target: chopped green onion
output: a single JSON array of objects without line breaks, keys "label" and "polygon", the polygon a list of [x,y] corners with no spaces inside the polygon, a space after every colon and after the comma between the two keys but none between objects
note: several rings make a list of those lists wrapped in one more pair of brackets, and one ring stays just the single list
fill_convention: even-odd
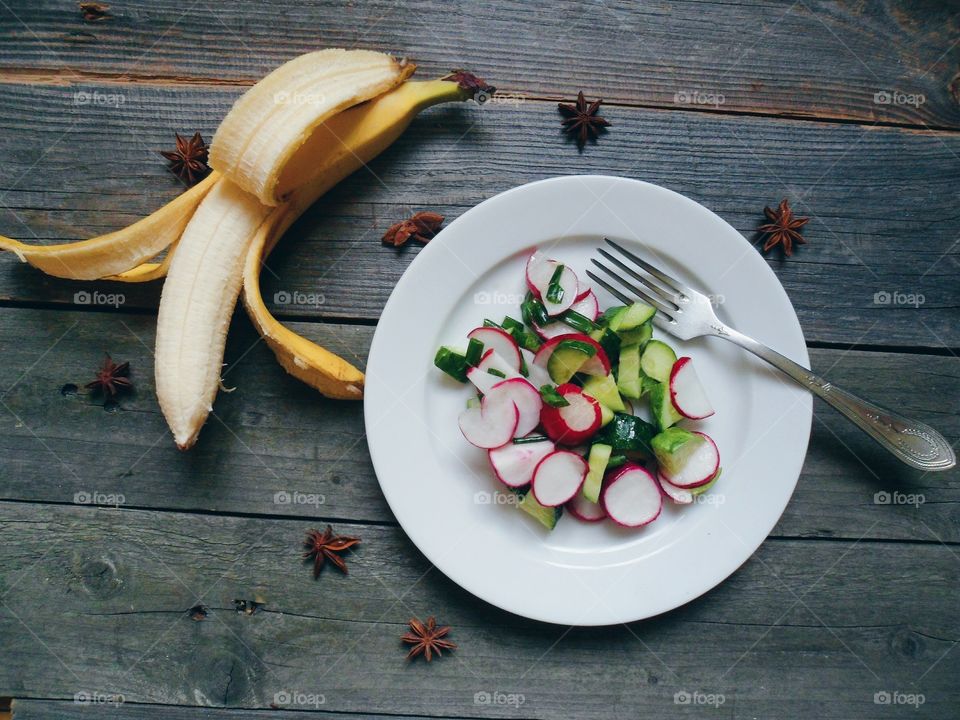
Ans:
[{"label": "chopped green onion", "polygon": [[546,310],[542,303],[529,292],[521,307],[521,311],[525,323],[531,327],[538,326],[542,326],[548,324],[550,320]]},{"label": "chopped green onion", "polygon": [[506,375],[501,371],[494,368],[489,368],[486,372],[491,375],[506,379]]},{"label": "chopped green onion", "polygon": [[540,388],[540,393],[542,398],[545,403],[553,407],[564,407],[569,406],[570,403],[560,394],[558,392],[554,386],[546,384]]},{"label": "chopped green onion", "polygon": [[534,435],[526,437],[514,438],[513,440],[513,444],[523,444],[530,443],[541,442],[549,440],[549,438],[543,435]]},{"label": "chopped green onion", "polygon": [[501,326],[495,322],[489,319],[484,319],[483,324],[484,327],[488,327],[501,328]]},{"label": "chopped green onion", "polygon": [[560,303],[564,295],[564,290],[560,282],[563,273],[565,268],[564,264],[558,264],[549,282],[546,295],[546,299],[552,303]]},{"label": "chopped green onion", "polygon": [[560,316],[561,321],[568,325],[579,332],[585,334],[591,333],[595,328],[594,323],[587,317],[573,310],[568,310]]},{"label": "chopped green onion", "polygon": [[626,464],[627,460],[626,456],[621,454],[611,456],[607,464],[606,469],[609,470]]},{"label": "chopped green onion", "polygon": [[466,363],[471,367],[475,367],[480,361],[484,346],[482,342],[475,338],[470,338],[465,356]]},{"label": "chopped green onion", "polygon": [[464,355],[450,348],[444,346],[439,348],[435,356],[434,363],[436,367],[460,382],[466,382],[467,379],[466,372],[469,366]]}]

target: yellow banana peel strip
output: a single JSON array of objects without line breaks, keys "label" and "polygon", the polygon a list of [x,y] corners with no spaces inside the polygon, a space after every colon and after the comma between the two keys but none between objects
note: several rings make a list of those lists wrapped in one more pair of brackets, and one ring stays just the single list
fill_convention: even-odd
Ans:
[{"label": "yellow banana peel strip", "polygon": [[[52,276],[80,280],[91,280],[104,278],[125,280],[124,275],[145,261],[159,254],[178,240],[200,202],[219,180],[219,174],[211,173],[207,178],[150,215],[123,229],[83,241],[45,246],[33,245],[0,236],[0,249],[15,253],[21,260]],[[137,281],[154,278],[142,272],[135,275]],[[154,270],[154,277],[163,277]]]},{"label": "yellow banana peel strip", "polygon": [[408,81],[375,99],[341,112],[321,125],[290,160],[281,174],[278,185],[285,194],[292,193],[291,200],[278,208],[261,228],[249,248],[244,268],[244,304],[251,320],[287,372],[329,397],[341,399],[359,399],[362,395],[365,375],[345,360],[290,330],[277,321],[265,306],[260,289],[260,273],[266,257],[292,223],[316,200],[341,180],[371,160],[398,138],[417,114],[426,107],[448,101],[465,100],[472,96],[473,90],[459,86],[456,81],[434,80],[424,82]]}]

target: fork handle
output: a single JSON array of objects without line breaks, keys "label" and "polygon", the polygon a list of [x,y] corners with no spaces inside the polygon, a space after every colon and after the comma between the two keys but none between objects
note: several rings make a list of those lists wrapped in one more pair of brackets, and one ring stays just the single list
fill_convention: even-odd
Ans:
[{"label": "fork handle", "polygon": [[777,368],[832,406],[903,462],[913,467],[927,471],[942,471],[951,469],[957,464],[953,449],[944,437],[926,424],[906,418],[894,412],[876,405],[834,385],[825,379],[759,342],[727,326],[719,324],[713,327],[714,335],[734,342]]}]

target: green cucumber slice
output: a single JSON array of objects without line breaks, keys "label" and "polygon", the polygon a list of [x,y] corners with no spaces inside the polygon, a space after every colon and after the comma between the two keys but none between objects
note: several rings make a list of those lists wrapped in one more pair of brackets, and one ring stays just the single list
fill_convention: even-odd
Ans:
[{"label": "green cucumber slice", "polygon": [[651,410],[658,428],[662,431],[672,426],[682,418],[673,405],[667,384],[658,382],[650,388],[650,396]]},{"label": "green cucumber slice", "polygon": [[589,336],[600,344],[611,363],[615,365],[618,361],[620,350],[622,343],[618,335],[613,331],[606,327],[602,327],[590,332]]},{"label": "green cucumber slice", "polygon": [[600,427],[603,427],[613,420],[614,416],[614,411],[604,404],[599,402],[599,407],[601,411],[601,420]]},{"label": "green cucumber slice", "polygon": [[642,396],[641,349],[639,345],[629,345],[621,348],[617,378],[617,388],[623,396],[633,399],[638,399]]},{"label": "green cucumber slice", "polygon": [[650,320],[656,312],[655,308],[645,303],[635,301],[632,305],[609,310],[605,314],[608,326],[615,331],[624,331],[633,329]]},{"label": "green cucumber slice", "polygon": [[621,340],[622,345],[631,345],[635,344],[643,347],[652,337],[653,332],[652,323],[649,321],[635,328],[628,330],[622,330],[617,333]]},{"label": "green cucumber slice", "polygon": [[584,393],[596,399],[603,405],[615,412],[624,412],[626,409],[618,390],[617,383],[611,374],[606,376],[590,376],[584,383],[582,388]]},{"label": "green cucumber slice", "polygon": [[598,502],[600,492],[604,475],[613,450],[612,446],[601,443],[596,443],[591,446],[588,457],[588,472],[582,490],[584,497],[594,503]]},{"label": "green cucumber slice", "polygon": [[598,443],[610,445],[618,454],[629,453],[636,456],[649,457],[650,453],[650,442],[657,433],[657,429],[651,424],[638,417],[624,413],[615,413],[613,421],[599,431],[593,440]]},{"label": "green cucumber slice", "polygon": [[661,383],[668,384],[673,366],[677,359],[675,352],[666,344],[658,340],[650,340],[644,348],[641,358],[641,368],[646,375]]},{"label": "green cucumber slice", "polygon": [[678,473],[692,453],[701,445],[706,442],[703,437],[680,427],[669,427],[661,432],[652,439],[651,446],[658,463],[665,470],[668,475],[674,475]]},{"label": "green cucumber slice", "polygon": [[596,348],[588,343],[577,340],[562,340],[547,360],[547,370],[552,380],[559,385],[569,382],[585,363],[596,354]]},{"label": "green cucumber slice", "polygon": [[517,506],[521,510],[527,513],[533,517],[549,530],[553,530],[562,514],[562,507],[545,507],[539,504],[531,491],[527,491],[521,495],[521,499]]},{"label": "green cucumber slice", "polygon": [[703,485],[689,489],[689,492],[695,496],[703,494],[713,486],[719,478],[722,472],[722,468],[718,468],[718,469],[714,476],[708,482]]}]

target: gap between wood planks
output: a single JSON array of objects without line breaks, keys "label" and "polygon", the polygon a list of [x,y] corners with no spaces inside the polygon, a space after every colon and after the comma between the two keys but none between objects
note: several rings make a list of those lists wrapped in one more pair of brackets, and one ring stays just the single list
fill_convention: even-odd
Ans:
[{"label": "gap between wood planks", "polygon": [[[170,88],[183,87],[250,87],[261,78],[223,79],[199,76],[175,76],[147,74],[115,73],[74,70],[48,70],[0,66],[0,84],[67,86],[81,82],[94,83],[105,85],[126,85],[135,84]],[[920,131],[931,134],[940,133],[950,136],[960,135],[960,128],[922,123],[899,122],[886,120],[871,122],[849,116],[780,111],[738,110],[692,106],[681,106],[653,103],[614,101],[605,101],[603,105],[653,111],[701,113],[705,114],[738,117],[752,117],[856,125],[868,127],[895,128]],[[522,98],[526,101],[549,103],[571,100],[560,96],[527,94],[517,90],[497,87],[501,94]]]}]

